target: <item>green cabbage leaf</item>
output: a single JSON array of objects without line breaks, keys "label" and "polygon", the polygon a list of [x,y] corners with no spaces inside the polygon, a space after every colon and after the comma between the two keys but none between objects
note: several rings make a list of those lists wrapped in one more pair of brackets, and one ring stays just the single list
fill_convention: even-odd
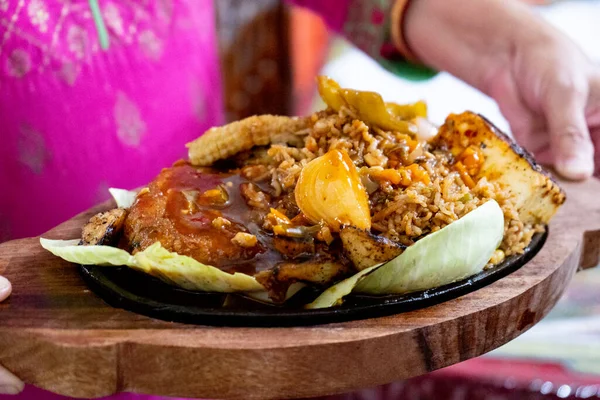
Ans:
[{"label": "green cabbage leaf", "polygon": [[136,191],[132,191],[123,189],[113,188],[108,188],[109,192],[114,199],[116,203],[118,208],[130,208],[134,203],[136,199],[138,192]]},{"label": "green cabbage leaf", "polygon": [[43,248],[64,260],[74,263],[84,265],[115,266],[126,266],[146,273],[156,277],[169,284],[193,291],[200,291],[230,293],[237,292],[258,292],[266,290],[254,277],[241,273],[230,274],[212,266],[203,264],[190,257],[181,255],[168,251],[157,242],[142,251],[132,255],[124,250],[109,246],[98,245],[92,246],[86,246],[78,245],[79,240],[52,240],[41,238],[40,243]]}]

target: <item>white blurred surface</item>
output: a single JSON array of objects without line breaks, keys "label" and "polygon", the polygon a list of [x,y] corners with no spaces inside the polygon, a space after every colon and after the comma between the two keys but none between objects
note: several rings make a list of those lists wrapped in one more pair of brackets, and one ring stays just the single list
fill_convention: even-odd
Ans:
[{"label": "white blurred surface", "polygon": [[[342,86],[379,92],[387,101],[412,102],[421,99],[427,101],[431,120],[437,124],[441,124],[449,113],[469,110],[480,113],[485,116],[506,132],[510,132],[509,125],[500,112],[495,102],[489,97],[465,84],[447,73],[441,73],[428,81],[413,82],[398,78],[385,70],[363,53],[352,47],[347,47],[341,54],[325,66],[323,72],[338,81]],[[600,63],[600,0],[575,1],[571,0],[557,3],[553,5],[538,8],[541,15],[572,38],[595,61]]]}]

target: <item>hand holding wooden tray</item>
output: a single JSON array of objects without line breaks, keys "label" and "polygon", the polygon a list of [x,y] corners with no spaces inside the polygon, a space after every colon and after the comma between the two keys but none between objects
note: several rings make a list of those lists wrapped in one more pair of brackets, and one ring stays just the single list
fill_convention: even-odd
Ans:
[{"label": "hand holding wooden tray", "polygon": [[[483,288],[453,300],[423,309],[387,317],[307,327],[285,328],[221,328],[173,323],[149,318],[109,306],[88,289],[75,266],[57,258],[40,247],[38,237],[0,244],[0,272],[13,282],[14,294],[0,306],[0,363],[30,384],[64,395],[91,398],[126,391],[173,396],[218,398],[291,398],[323,395],[377,385],[421,374],[481,355],[511,340],[531,327],[551,310],[577,269],[594,267],[600,260],[600,181],[592,180],[584,183],[563,183],[569,199],[550,224],[547,242],[533,260],[513,273]],[[59,239],[77,237],[84,222],[107,205],[96,207],[56,227],[42,236]]]}]

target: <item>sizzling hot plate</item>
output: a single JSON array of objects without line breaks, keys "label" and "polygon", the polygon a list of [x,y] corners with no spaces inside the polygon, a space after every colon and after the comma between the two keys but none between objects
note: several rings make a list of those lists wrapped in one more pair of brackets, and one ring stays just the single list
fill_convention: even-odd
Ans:
[{"label": "sizzling hot plate", "polygon": [[501,264],[467,279],[429,290],[402,295],[375,296],[354,294],[348,295],[341,306],[316,310],[305,310],[301,306],[313,300],[319,293],[311,289],[304,289],[287,302],[285,307],[262,304],[239,295],[193,292],[173,287],[157,279],[126,267],[112,268],[93,266],[80,266],[80,270],[85,280],[94,292],[112,306],[163,320],[193,324],[227,326],[293,326],[312,325],[376,317],[400,313],[426,307],[449,300],[479,289],[515,271],[532,259],[542,247],[547,237],[547,233],[535,234],[529,247],[523,255],[507,257]]}]

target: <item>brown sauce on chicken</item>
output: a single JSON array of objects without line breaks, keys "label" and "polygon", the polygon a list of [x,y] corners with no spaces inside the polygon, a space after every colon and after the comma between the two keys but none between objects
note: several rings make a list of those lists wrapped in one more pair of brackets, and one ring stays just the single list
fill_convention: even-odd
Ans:
[{"label": "brown sauce on chicken", "polygon": [[[346,263],[341,263],[330,253],[334,251],[339,255],[339,247],[317,243],[310,234],[295,238],[276,236],[263,228],[265,218],[272,206],[290,214],[298,213],[294,200],[287,197],[275,198],[269,191],[269,185],[250,181],[235,171],[225,172],[207,168],[196,168],[183,161],[178,161],[173,167],[164,169],[148,187],[140,192],[125,221],[123,246],[134,253],[145,249],[157,241],[168,250],[191,257],[203,263],[217,267],[227,272],[241,272],[258,277],[267,288],[280,292],[295,281],[310,281],[316,283],[323,283],[347,271]],[[322,261],[330,262],[329,270],[323,272]],[[298,227],[306,230],[310,233],[310,228]]]},{"label": "brown sauce on chicken", "polygon": [[[138,195],[137,201],[131,208],[125,224],[125,238],[130,250],[134,252],[140,251],[158,241],[167,249],[230,272],[237,271],[252,274],[260,270],[269,268],[281,260],[281,255],[269,246],[271,238],[260,226],[261,220],[260,211],[250,207],[244,200],[240,191],[240,186],[247,182],[238,175],[204,168],[195,168],[184,162],[180,161],[170,168],[164,169],[152,183]],[[234,239],[238,233],[254,235],[257,239],[255,244],[240,245]]]}]

